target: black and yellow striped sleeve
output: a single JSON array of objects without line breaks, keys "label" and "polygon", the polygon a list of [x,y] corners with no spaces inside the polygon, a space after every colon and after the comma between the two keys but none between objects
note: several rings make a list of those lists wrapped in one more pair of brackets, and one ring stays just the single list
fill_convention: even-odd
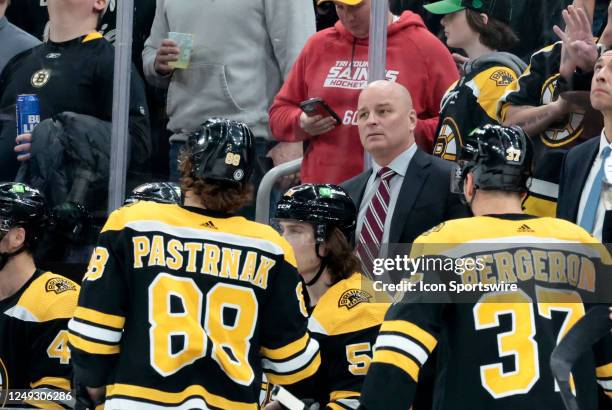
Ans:
[{"label": "black and yellow striped sleeve", "polygon": [[127,296],[128,288],[125,274],[128,261],[126,253],[130,247],[126,243],[119,219],[121,210],[117,210],[111,215],[100,235],[91,257],[88,269],[83,279],[77,308],[68,326],[70,347],[73,355],[73,363],[75,378],[84,386],[97,387],[106,384],[108,375],[113,371],[115,360],[119,354],[128,303]]},{"label": "black and yellow striped sleeve", "polygon": [[317,371],[320,365],[321,361],[318,342],[306,332],[301,338],[282,347],[275,349],[271,349],[262,347],[261,352],[264,357],[262,360],[262,366],[270,383],[282,385],[288,385],[297,383],[314,375]]},{"label": "black and yellow striped sleeve", "polygon": [[376,343],[376,349],[373,359],[373,363],[378,363],[396,366],[413,379],[415,383],[418,382],[418,376],[421,368],[425,363],[437,344],[436,338],[420,327],[410,322],[402,320],[392,320],[383,322]]},{"label": "black and yellow striped sleeve", "polygon": [[262,331],[261,344],[262,366],[270,384],[291,385],[312,377],[317,371],[321,363],[319,344],[315,339],[311,337],[307,329],[307,313],[302,293],[302,286],[295,266],[280,256],[272,276],[269,297],[261,317]]},{"label": "black and yellow striped sleeve", "polygon": [[361,392],[361,401],[368,410],[404,410],[410,408],[414,399],[420,371],[438,344],[438,335],[435,329],[439,329],[442,305],[438,304],[412,303],[396,303],[389,308],[376,341],[374,356]]},{"label": "black and yellow striped sleeve", "polygon": [[91,309],[80,306],[76,309],[74,316],[69,323],[68,327],[70,331],[69,341],[73,347],[86,353],[100,355],[109,355],[119,353],[119,344],[121,340],[123,326],[125,321],[124,317],[104,313]]}]

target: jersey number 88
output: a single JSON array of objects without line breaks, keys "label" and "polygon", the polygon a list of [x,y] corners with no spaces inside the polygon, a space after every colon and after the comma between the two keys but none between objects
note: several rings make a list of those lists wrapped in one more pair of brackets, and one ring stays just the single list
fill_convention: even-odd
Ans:
[{"label": "jersey number 88", "polygon": [[[219,282],[208,291],[205,297],[191,278],[178,278],[165,273],[160,273],[149,286],[149,336],[152,367],[162,376],[169,376],[206,355],[210,345],[211,356],[234,382],[243,385],[250,385],[255,377],[248,360],[250,340],[253,335],[257,319],[258,305],[253,289]],[[177,352],[172,352],[172,335],[184,338],[182,348]],[[234,323],[224,323],[224,309],[234,309],[236,313]],[[176,312],[171,311],[177,305],[181,307]],[[172,298],[181,303],[171,304]],[[202,311],[205,317],[202,324]],[[201,309],[205,302],[205,310]]]}]

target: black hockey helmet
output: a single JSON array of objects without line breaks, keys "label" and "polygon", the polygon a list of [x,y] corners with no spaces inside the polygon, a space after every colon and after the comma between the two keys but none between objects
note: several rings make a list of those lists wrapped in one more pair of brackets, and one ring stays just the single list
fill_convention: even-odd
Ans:
[{"label": "black hockey helmet", "polygon": [[11,228],[18,226],[24,227],[26,231],[26,242],[31,245],[39,238],[44,228],[48,221],[48,212],[44,198],[38,190],[22,183],[6,182],[0,183],[0,237],[4,236]]},{"label": "black hockey helmet", "polygon": [[191,160],[192,166],[191,173],[192,177],[215,181],[226,182],[238,185],[244,185],[248,182],[254,166],[254,136],[248,126],[241,122],[218,118],[210,118],[201,125],[196,131],[191,134],[185,147]]},{"label": "black hockey helmet", "polygon": [[524,192],[528,189],[527,182],[531,174],[531,168],[533,156],[533,150],[529,136],[519,127],[506,127],[489,124],[474,130],[470,134],[461,150],[454,172],[451,190],[455,193],[463,194],[463,187],[465,179],[468,173],[472,172],[474,177],[474,185],[476,189],[516,192]]},{"label": "black hockey helmet", "polygon": [[129,197],[125,200],[124,204],[130,204],[141,200],[150,201],[167,204],[181,204],[181,192],[180,187],[177,183],[171,182],[152,182],[143,184],[133,189]]},{"label": "black hockey helmet", "polygon": [[291,219],[311,223],[315,228],[315,236],[317,243],[324,243],[333,226],[339,228],[348,240],[351,236],[355,228],[357,215],[356,208],[351,198],[341,186],[327,184],[305,184],[289,189],[283,196],[277,206],[275,219]]}]

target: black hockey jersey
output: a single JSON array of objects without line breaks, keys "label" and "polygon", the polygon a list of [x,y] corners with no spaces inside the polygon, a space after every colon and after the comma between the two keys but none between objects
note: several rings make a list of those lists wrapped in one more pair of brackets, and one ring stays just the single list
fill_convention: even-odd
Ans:
[{"label": "black hockey jersey", "polygon": [[18,403],[8,401],[19,397],[8,397],[8,391],[32,389],[31,397],[36,397],[36,392],[42,392],[48,389],[65,392],[64,400],[57,400],[52,403],[43,401],[26,401],[27,405],[44,408],[72,408],[73,402],[69,396],[71,373],[71,355],[68,346],[68,334],[67,325],[76,307],[79,289],[77,284],[62,276],[49,272],[36,271],[30,280],[16,293],[7,299],[0,301],[0,407],[6,406],[11,407]]},{"label": "black hockey jersey", "polygon": [[371,362],[375,340],[389,303],[376,303],[370,281],[357,272],[350,277],[342,280],[330,287],[320,299],[315,307],[309,320],[309,329],[320,345],[322,362],[318,374],[318,384],[317,393],[323,396],[320,400],[332,410],[355,409],[359,406],[359,397],[362,384]]},{"label": "black hockey jersey", "polygon": [[[583,136],[583,122],[585,112],[571,112],[565,122],[552,125],[549,129],[537,136],[531,137],[534,147],[534,162],[533,176],[528,195],[524,202],[525,211],[530,214],[540,216],[555,216],[558,191],[558,186],[563,156],[567,150],[593,135]],[[559,76],[562,42],[557,42],[540,50],[532,55],[529,66],[523,74],[509,86],[505,95],[501,98],[499,114],[500,121],[504,121],[509,107],[513,105],[518,106],[541,106],[553,102],[556,98],[557,83]]]},{"label": "black hockey jersey", "polygon": [[[404,301],[391,306],[380,329],[373,361],[362,391],[362,400],[368,410],[404,410],[410,407],[420,369],[436,348],[438,355],[433,410],[467,410],[482,409],[513,410],[560,409],[565,408],[550,370],[550,354],[560,339],[584,314],[588,306],[583,303],[602,286],[610,286],[610,256],[605,248],[581,228],[566,221],[550,218],[538,218],[525,215],[507,215],[494,217],[486,216],[449,221],[418,237],[410,254],[414,258],[423,255],[447,255],[454,259],[470,257],[482,264],[454,276],[459,283],[491,285],[520,284],[519,290],[482,292],[474,297],[474,302],[450,303],[404,303],[411,294],[407,291]],[[601,348],[588,359],[591,367],[573,377],[580,380],[579,398],[596,408],[597,394],[595,373],[603,384],[612,374],[612,339],[601,340]],[[427,284],[427,272],[422,281]]]},{"label": "black hockey jersey", "polygon": [[296,383],[315,374],[320,364],[319,344],[307,333],[307,314],[293,252],[289,244],[271,227],[226,214],[195,208],[141,201],[113,212],[102,231],[83,282],[78,306],[69,327],[75,372],[78,379],[88,386],[107,385],[106,405],[112,408],[131,409],[157,405],[184,408],[239,409],[257,409],[263,371],[271,383],[284,385]]},{"label": "black hockey jersey", "polygon": [[442,98],[440,112],[440,123],[436,132],[437,137],[434,148],[433,155],[449,160],[455,161],[466,138],[475,128],[489,124],[496,124],[498,102],[508,86],[517,78],[517,74],[511,69],[498,63],[492,62],[482,66],[466,75],[452,85]]}]

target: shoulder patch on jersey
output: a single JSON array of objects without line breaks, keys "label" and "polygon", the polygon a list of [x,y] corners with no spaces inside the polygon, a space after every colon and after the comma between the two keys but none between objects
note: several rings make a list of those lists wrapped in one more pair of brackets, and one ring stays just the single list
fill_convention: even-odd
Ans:
[{"label": "shoulder patch on jersey", "polygon": [[511,74],[507,69],[498,69],[491,74],[489,78],[496,83],[497,87],[506,87],[511,84],[514,80],[514,78]]},{"label": "shoulder patch on jersey", "polygon": [[67,291],[76,291],[76,286],[73,282],[66,279],[62,277],[55,277],[48,280],[45,285],[46,292],[55,292],[55,294],[60,294]]},{"label": "shoulder patch on jersey", "polygon": [[44,322],[59,319],[67,319],[72,317],[77,304],[79,290],[80,288],[76,283],[62,276],[49,272],[45,272],[33,281],[23,293],[15,307],[24,309],[31,313],[39,322]]},{"label": "shoulder patch on jersey", "polygon": [[359,289],[348,289],[341,295],[338,301],[338,307],[346,307],[348,311],[361,303],[368,303],[373,296],[363,290]]}]

